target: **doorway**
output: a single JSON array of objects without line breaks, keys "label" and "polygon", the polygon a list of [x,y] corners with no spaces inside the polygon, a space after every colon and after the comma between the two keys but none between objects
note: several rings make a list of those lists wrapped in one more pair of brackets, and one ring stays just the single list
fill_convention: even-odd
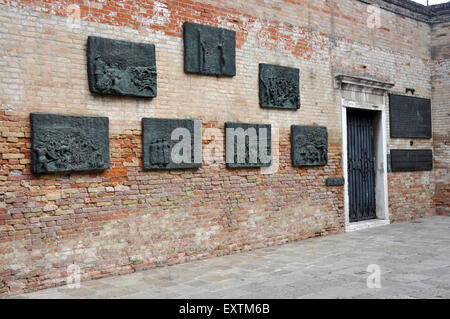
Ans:
[{"label": "doorway", "polygon": [[335,76],[336,100],[341,110],[342,150],[342,171],[344,179],[344,199],[345,231],[350,231],[390,224],[388,201],[387,160],[387,137],[388,133],[387,118],[388,92],[395,84],[365,77],[359,77],[341,74]]},{"label": "doorway", "polygon": [[355,109],[347,109],[347,145],[348,163],[347,167],[348,185],[349,213],[349,222],[356,222],[377,218],[376,211],[376,192],[375,169],[376,165],[374,135],[374,127],[376,112],[372,111]]}]

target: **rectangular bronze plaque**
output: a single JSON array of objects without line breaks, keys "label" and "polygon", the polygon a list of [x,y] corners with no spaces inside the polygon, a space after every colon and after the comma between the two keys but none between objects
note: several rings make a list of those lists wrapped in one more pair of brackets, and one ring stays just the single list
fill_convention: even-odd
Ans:
[{"label": "rectangular bronze plaque", "polygon": [[417,150],[413,150],[398,149],[390,151],[391,164],[391,168],[392,172],[409,171],[417,171],[432,170],[433,166],[433,157],[431,149]]},{"label": "rectangular bronze plaque", "polygon": [[204,25],[189,22],[185,22],[183,26],[184,46],[184,71],[187,73],[194,73],[207,75],[226,76],[235,76],[236,72],[235,53],[235,31]]},{"label": "rectangular bronze plaque", "polygon": [[430,99],[419,98],[415,97],[390,94],[389,97],[390,105],[389,109],[390,127],[390,136],[394,138],[426,138],[428,139],[432,137],[432,131],[431,112]]},{"label": "rectangular bronze plaque", "polygon": [[157,78],[155,56],[155,46],[152,44],[130,42],[89,36],[87,48],[88,56],[88,79],[90,91],[99,94],[154,98],[157,94]]},{"label": "rectangular bronze plaque", "polygon": [[226,140],[226,164],[228,168],[261,167],[267,167],[271,165],[272,158],[271,147],[271,124],[255,124],[243,123],[225,122]]},{"label": "rectangular bronze plaque", "polygon": [[201,121],[197,120],[179,119],[147,118],[142,118],[143,165],[144,169],[180,169],[197,168],[202,166],[202,144]]},{"label": "rectangular bronze plaque", "polygon": [[297,110],[300,106],[299,75],[299,68],[294,68],[260,63],[259,66],[259,96],[260,106],[264,108],[292,109]]},{"label": "rectangular bronze plaque", "polygon": [[338,177],[340,178],[327,178],[326,181],[326,186],[340,186],[344,185],[345,181],[343,177]]},{"label": "rectangular bronze plaque", "polygon": [[31,127],[31,169],[33,173],[42,173],[95,170],[103,170],[109,168],[109,134],[108,123],[109,121],[107,117],[100,117],[65,115],[42,113],[30,113]]},{"label": "rectangular bronze plaque", "polygon": [[328,148],[328,137],[327,128],[322,126],[309,126],[291,125],[291,160],[293,166],[322,166],[327,164]]}]

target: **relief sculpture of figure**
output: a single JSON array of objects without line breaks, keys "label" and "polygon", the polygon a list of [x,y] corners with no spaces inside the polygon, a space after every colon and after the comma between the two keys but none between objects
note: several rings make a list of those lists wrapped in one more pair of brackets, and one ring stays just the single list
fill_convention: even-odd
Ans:
[{"label": "relief sculpture of figure", "polygon": [[106,64],[101,58],[101,56],[96,56],[95,60],[94,61],[94,72],[96,81],[96,85],[100,91],[106,91],[108,90],[112,87],[113,81],[111,74],[108,73],[106,69]]},{"label": "relief sculpture of figure", "polygon": [[184,69],[186,73],[192,73],[216,76],[235,76],[236,72],[236,59],[235,55],[236,37],[235,31],[189,22],[184,22],[183,27],[184,49]]},{"label": "relief sculpture of figure", "polygon": [[318,147],[315,146],[317,145],[301,142],[305,139],[302,137],[298,137],[296,142],[298,149],[297,156],[298,156],[297,160],[304,161],[308,163],[309,164],[313,164],[319,161],[322,157],[322,153]]},{"label": "relief sculpture of figure", "polygon": [[95,60],[94,64],[95,72],[96,84],[99,90],[103,92],[110,92],[118,94],[125,94],[121,87],[122,85],[122,71],[116,68],[106,64],[99,55]]},{"label": "relief sculpture of figure", "polygon": [[297,109],[300,107],[299,84],[299,69],[275,65],[260,63],[259,66],[259,86],[260,106],[263,107],[289,109]]},{"label": "relief sculpture of figure", "polygon": [[309,166],[326,165],[328,161],[328,139],[327,132],[325,127],[305,126],[297,126],[293,125],[291,128],[291,139],[292,145],[291,154],[294,167],[295,166]]},{"label": "relief sculpture of figure", "polygon": [[276,106],[282,106],[287,103],[290,105],[295,105],[298,101],[298,97],[296,96],[296,92],[295,83],[292,83],[289,79],[278,77],[272,75],[263,80],[262,78],[261,82],[264,86],[265,96],[267,103]]},{"label": "relief sculpture of figure", "polygon": [[209,41],[204,40],[202,36],[202,33],[199,28],[198,32],[199,46],[200,51],[199,56],[199,67],[201,71],[201,72],[205,72],[209,73],[209,67],[208,69],[209,63],[209,59],[210,53],[207,46],[208,42]]},{"label": "relief sculpture of figure", "polygon": [[220,72],[223,73],[225,68],[226,58],[225,60],[224,48],[223,33],[225,31],[221,30],[220,35],[218,46],[218,47],[220,54],[219,60]]},{"label": "relief sculpture of figure", "polygon": [[71,153],[73,152],[73,148],[72,150],[69,145],[65,144],[67,145],[62,144],[58,149],[59,156],[58,157],[56,164],[59,167],[65,167],[66,165],[70,165],[71,162],[73,162],[73,157]]},{"label": "relief sculpture of figure", "polygon": [[133,83],[137,88],[140,93],[145,90],[149,90],[152,94],[156,94],[155,89],[156,83],[155,78],[156,80],[156,68],[146,67],[136,67],[130,67],[130,72],[133,76],[131,78]]},{"label": "relief sculpture of figure", "polygon": [[73,171],[96,170],[105,169],[109,167],[109,156],[108,119],[105,117],[96,117],[52,114],[46,113],[31,113],[32,163],[31,168],[33,173],[66,172]]},{"label": "relief sculpture of figure", "polygon": [[150,162],[154,165],[166,165],[170,163],[170,155],[171,149],[170,145],[167,141],[160,139],[159,139],[152,141],[150,144]]},{"label": "relief sculpture of figure", "polygon": [[157,79],[155,57],[155,49],[154,45],[143,43],[137,43],[90,36],[88,39],[88,77],[90,90],[94,93],[121,96],[150,97],[155,97],[157,92]]},{"label": "relief sculpture of figure", "polygon": [[90,165],[96,167],[100,167],[104,165],[104,163],[103,156],[97,151],[95,152],[94,152],[92,157],[90,159]]},{"label": "relief sculpture of figure", "polygon": [[119,70],[115,68],[110,68],[109,67],[108,72],[112,78],[113,79],[112,88],[111,88],[113,92],[119,94],[124,95],[125,93],[122,89],[122,72]]},{"label": "relief sculpture of figure", "polygon": [[320,151],[319,157],[318,161],[321,162],[325,162],[325,164],[328,160],[327,155],[327,145],[324,145],[322,144],[318,146],[318,148]]},{"label": "relief sculpture of figure", "polygon": [[36,163],[38,164],[36,170],[41,170],[48,171],[48,164],[51,162],[55,161],[57,158],[50,154],[46,148],[42,147],[40,148],[36,148],[34,149],[36,156],[37,160]]},{"label": "relief sculpture of figure", "polygon": [[201,32],[201,29],[198,29],[199,53],[199,68],[201,72],[205,72],[207,74],[213,74],[218,75],[224,72],[225,65],[224,44],[223,37],[223,29],[219,33],[219,37],[218,39],[207,33]]},{"label": "relief sculpture of figure", "polygon": [[65,171],[73,169],[94,168],[104,167],[105,161],[100,149],[93,138],[87,133],[76,128],[63,128],[61,129],[53,129],[41,130],[39,135],[35,139],[34,152],[36,160],[35,171],[39,172],[58,171]]},{"label": "relief sculpture of figure", "polygon": [[142,162],[143,168],[152,170],[159,169],[167,170],[178,169],[197,168],[201,167],[201,122],[197,120],[187,119],[151,118],[142,118]]}]

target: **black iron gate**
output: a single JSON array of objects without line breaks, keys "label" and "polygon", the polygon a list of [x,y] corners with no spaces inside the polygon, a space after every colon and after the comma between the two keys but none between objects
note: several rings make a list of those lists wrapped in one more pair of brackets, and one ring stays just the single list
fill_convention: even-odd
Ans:
[{"label": "black iron gate", "polygon": [[376,218],[375,193],[375,167],[373,129],[373,112],[356,110],[347,110],[347,136],[348,158],[348,181],[349,203],[349,219],[352,222]]}]

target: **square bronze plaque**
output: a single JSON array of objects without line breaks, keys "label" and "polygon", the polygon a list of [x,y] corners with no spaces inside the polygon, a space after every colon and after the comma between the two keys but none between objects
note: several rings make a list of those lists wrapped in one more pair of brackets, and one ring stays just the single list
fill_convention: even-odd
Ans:
[{"label": "square bronze plaque", "polygon": [[328,135],[326,127],[318,126],[307,126],[291,125],[291,158],[293,166],[319,166],[327,164],[328,148]]},{"label": "square bronze plaque", "polygon": [[147,118],[142,118],[143,165],[144,169],[179,169],[198,168],[202,166],[202,140],[201,121],[197,120],[179,119]]},{"label": "square bronze plaque", "polygon": [[265,108],[291,109],[295,110],[300,108],[299,74],[299,69],[281,66],[266,64],[259,64],[259,96],[260,106]]},{"label": "square bronze plaque", "polygon": [[228,168],[261,167],[266,167],[270,166],[272,162],[271,143],[271,124],[255,124],[243,123],[225,122],[226,140],[226,164]]},{"label": "square bronze plaque", "polygon": [[390,105],[389,109],[390,127],[390,136],[394,138],[424,138],[428,139],[432,137],[431,107],[430,100],[428,99],[390,94],[389,97]]},{"label": "square bronze plaque", "polygon": [[207,75],[226,76],[235,76],[236,72],[235,53],[235,32],[230,30],[193,23],[189,22],[185,22],[183,26],[184,40],[184,69],[186,73],[194,73]]}]

